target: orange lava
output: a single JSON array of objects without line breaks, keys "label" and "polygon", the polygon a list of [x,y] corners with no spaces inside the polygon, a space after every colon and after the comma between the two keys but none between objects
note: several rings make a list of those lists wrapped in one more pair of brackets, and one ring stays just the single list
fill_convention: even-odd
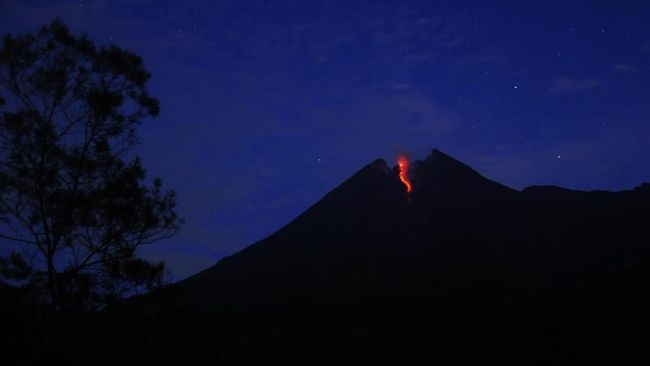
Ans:
[{"label": "orange lava", "polygon": [[406,187],[408,193],[411,193],[412,189],[412,186],[410,180],[409,182],[408,173],[409,161],[407,157],[405,156],[400,155],[398,157],[399,177],[401,181]]}]

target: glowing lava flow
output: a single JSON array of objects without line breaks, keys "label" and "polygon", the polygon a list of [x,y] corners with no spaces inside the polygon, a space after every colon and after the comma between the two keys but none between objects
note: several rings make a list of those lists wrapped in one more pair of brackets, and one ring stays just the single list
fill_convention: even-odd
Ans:
[{"label": "glowing lava flow", "polygon": [[412,187],[411,183],[408,178],[408,172],[409,162],[407,157],[403,156],[398,156],[399,177],[401,181],[406,187],[408,193],[411,193],[412,189]]}]

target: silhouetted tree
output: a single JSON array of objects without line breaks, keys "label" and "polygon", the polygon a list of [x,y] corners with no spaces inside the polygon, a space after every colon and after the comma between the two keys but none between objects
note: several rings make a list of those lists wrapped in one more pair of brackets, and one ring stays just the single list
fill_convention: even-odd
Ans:
[{"label": "silhouetted tree", "polygon": [[3,36],[0,54],[0,241],[20,243],[11,255],[2,259],[0,273],[17,284],[41,290],[41,301],[55,309],[66,307],[85,309],[100,307],[108,301],[135,290],[149,288],[160,284],[164,263],[151,263],[137,256],[136,250],[139,246],[172,236],[180,229],[181,221],[175,212],[175,192],[162,190],[160,179],[155,179],[150,187],[145,184],[145,173],[139,158],[127,155],[137,142],[136,129],[144,118],[157,116],[159,108],[158,100],[150,96],[145,87],[150,75],[145,69],[141,57],[112,45],[100,48],[85,36],[73,36],[61,21],[55,20],[35,34]]}]

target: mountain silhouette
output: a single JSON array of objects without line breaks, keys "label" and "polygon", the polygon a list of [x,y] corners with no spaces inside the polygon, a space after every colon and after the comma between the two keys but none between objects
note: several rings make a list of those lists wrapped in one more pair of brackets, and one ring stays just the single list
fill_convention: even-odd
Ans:
[{"label": "mountain silhouette", "polygon": [[396,170],[380,159],[368,164],[279,231],[158,294],[135,298],[122,307],[122,329],[129,329],[126,339],[151,338],[143,354],[164,361],[203,357],[228,364],[345,364],[379,362],[477,362],[487,363],[568,364],[608,360],[619,361],[645,354],[650,298],[650,184],[644,184],[632,190],[617,192],[571,190],[550,186],[535,186],[519,191],[487,179],[468,166],[435,149],[425,160],[412,162],[409,174],[414,188],[409,195]]}]

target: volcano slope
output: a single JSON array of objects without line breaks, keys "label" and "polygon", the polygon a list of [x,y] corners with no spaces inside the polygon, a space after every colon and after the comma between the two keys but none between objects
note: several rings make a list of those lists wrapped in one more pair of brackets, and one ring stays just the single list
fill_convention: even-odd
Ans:
[{"label": "volcano slope", "polygon": [[484,363],[572,364],[606,360],[619,361],[644,356],[649,322],[650,286],[650,185],[644,184],[632,190],[617,192],[571,190],[549,186],[535,186],[518,191],[485,178],[468,166],[435,149],[424,161],[414,161],[409,173],[413,188],[409,195],[396,170],[380,159],[367,165],[281,230],[158,294],[140,298],[121,309],[122,323],[117,327],[130,352],[144,360],[185,361],[194,356],[228,364],[350,364],[392,361],[480,361]]}]

